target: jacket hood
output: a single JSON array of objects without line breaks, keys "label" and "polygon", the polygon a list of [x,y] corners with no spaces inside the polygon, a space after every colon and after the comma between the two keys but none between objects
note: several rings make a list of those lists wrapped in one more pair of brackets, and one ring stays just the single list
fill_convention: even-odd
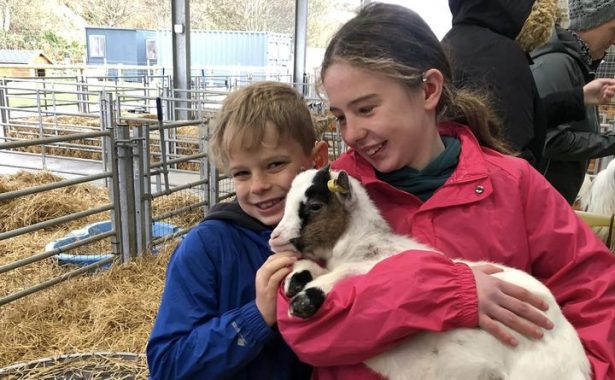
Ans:
[{"label": "jacket hood", "polygon": [[558,5],[557,0],[535,0],[530,13],[524,24],[522,29],[515,39],[524,51],[528,53],[537,48],[544,45],[551,37],[558,17]]},{"label": "jacket hood", "polygon": [[457,24],[467,24],[485,27],[499,34],[501,34],[513,39],[518,35],[530,13],[534,0],[449,0],[449,7],[453,16],[452,23],[454,27]]},{"label": "jacket hood", "polygon": [[541,56],[552,53],[561,53],[566,54],[574,59],[583,73],[586,82],[593,80],[595,76],[595,72],[602,60],[597,60],[589,63],[585,60],[579,44],[573,35],[569,30],[556,26],[555,31],[547,44],[542,47],[535,50],[531,53],[531,58],[536,59]]},{"label": "jacket hood", "polygon": [[565,53],[573,56],[576,60],[580,60],[580,54],[578,44],[572,35],[568,30],[556,26],[555,30],[550,39],[546,44],[541,47],[534,50],[531,54],[531,58],[536,58],[546,54],[555,53]]},{"label": "jacket hood", "polygon": [[217,204],[212,207],[207,215],[204,219],[204,221],[209,220],[221,220],[230,221],[259,233],[268,230],[272,228],[265,225],[256,219],[250,216],[242,210],[237,201]]},{"label": "jacket hood", "polygon": [[555,53],[564,53],[574,58],[582,67],[587,66],[582,58],[582,53],[578,44],[571,32],[556,25],[555,30],[550,39],[545,45],[533,51],[531,54],[532,60],[546,54]]}]

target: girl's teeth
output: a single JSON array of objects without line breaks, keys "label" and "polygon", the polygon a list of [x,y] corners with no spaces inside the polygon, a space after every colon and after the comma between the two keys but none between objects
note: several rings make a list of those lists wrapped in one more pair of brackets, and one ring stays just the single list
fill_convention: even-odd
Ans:
[{"label": "girl's teeth", "polygon": [[382,146],[382,144],[379,145],[371,149],[366,153],[371,156],[372,155],[376,153]]}]

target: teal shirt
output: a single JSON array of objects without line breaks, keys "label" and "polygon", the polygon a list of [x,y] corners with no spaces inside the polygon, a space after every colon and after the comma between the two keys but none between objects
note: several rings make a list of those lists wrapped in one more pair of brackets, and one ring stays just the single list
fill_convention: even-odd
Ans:
[{"label": "teal shirt", "polygon": [[457,166],[461,147],[460,141],[454,137],[442,136],[442,139],[445,146],[445,150],[422,170],[420,171],[410,167],[405,167],[389,173],[383,173],[376,171],[377,177],[381,180],[388,183],[397,188],[412,194],[416,196],[424,202],[431,197],[436,190],[446,182]]}]

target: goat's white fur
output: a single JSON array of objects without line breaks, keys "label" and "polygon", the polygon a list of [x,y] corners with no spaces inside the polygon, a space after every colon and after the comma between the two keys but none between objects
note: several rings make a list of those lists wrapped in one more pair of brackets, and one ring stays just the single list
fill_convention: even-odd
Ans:
[{"label": "goat's white fur", "polygon": [[[580,193],[580,201],[582,210],[598,214],[609,216],[615,214],[615,160],[611,160],[605,169],[601,170],[592,181],[588,191],[584,193]],[[599,237],[606,243],[609,231],[608,227],[597,227],[593,229]],[[615,250],[615,237],[612,237],[610,250]]]},{"label": "goat's white fur", "polygon": [[[508,347],[483,330],[477,329],[461,328],[442,333],[426,332],[415,335],[391,350],[367,360],[365,364],[373,370],[391,380],[414,379],[496,379],[519,380],[535,379],[548,380],[582,380],[590,378],[590,365],[574,328],[565,318],[550,291],[542,284],[527,273],[501,265],[496,265],[504,270],[494,275],[504,280],[521,286],[542,297],[550,305],[546,315],[555,325],[554,329],[545,331],[543,339],[532,340],[513,332],[519,344],[516,348]],[[351,198],[342,201],[346,210],[350,215],[348,229],[329,252],[318,252],[310,258],[325,259],[327,264],[324,270],[309,260],[301,260],[296,263],[293,274],[311,268],[314,279],[305,288],[321,288],[326,295],[340,279],[353,275],[366,273],[382,259],[406,250],[434,250],[409,238],[397,235],[392,232],[358,180],[351,178]],[[271,245],[274,252],[288,249],[290,240],[298,236],[302,225],[297,211],[301,201],[305,201],[305,190],[310,186],[316,169],[298,174],[287,197],[284,217],[272,234]],[[479,265],[485,262],[464,262],[469,265]],[[374,247],[378,247],[377,257],[373,257]],[[368,247],[370,251],[370,258],[366,257]],[[332,171],[332,178],[338,174]]]}]

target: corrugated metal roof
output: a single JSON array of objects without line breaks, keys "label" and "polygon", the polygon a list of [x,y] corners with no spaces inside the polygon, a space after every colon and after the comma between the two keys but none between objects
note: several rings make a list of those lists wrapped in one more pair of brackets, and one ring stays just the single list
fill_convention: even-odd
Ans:
[{"label": "corrugated metal roof", "polygon": [[11,64],[27,64],[32,63],[33,59],[41,55],[51,62],[51,60],[44,55],[41,50],[16,50],[0,49],[0,63]]}]

